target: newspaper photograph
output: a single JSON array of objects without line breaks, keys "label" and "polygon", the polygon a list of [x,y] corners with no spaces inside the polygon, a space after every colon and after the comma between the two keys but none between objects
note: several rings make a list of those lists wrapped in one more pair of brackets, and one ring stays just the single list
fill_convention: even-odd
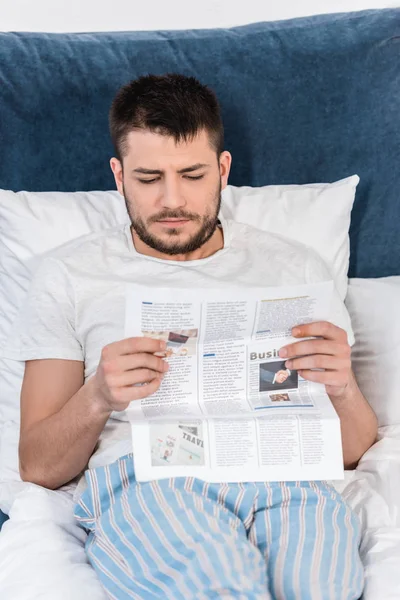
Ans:
[{"label": "newspaper photograph", "polygon": [[195,423],[188,423],[184,422],[180,423],[167,425],[155,423],[151,425],[150,430],[151,462],[152,466],[191,465],[205,466],[202,420]]},{"label": "newspaper photograph", "polygon": [[271,350],[265,350],[272,344],[250,345],[248,351],[248,396],[252,406],[256,410],[272,407],[314,406],[312,395],[312,387],[310,383],[302,378],[295,370],[288,369],[285,365],[286,361],[279,358],[279,348],[288,343],[285,337],[273,341]]},{"label": "newspaper photograph", "polygon": [[166,350],[160,354],[170,365],[157,392],[144,399],[131,402],[126,412],[131,423],[136,479],[140,481],[176,476],[195,476],[207,481],[257,481],[317,479],[340,479],[344,477],[339,419],[325,391],[325,386],[305,380],[294,370],[288,369],[278,353],[281,347],[297,340],[290,335],[295,325],[328,319],[333,290],[333,282],[288,287],[237,289],[207,289],[202,297],[200,290],[153,289],[127,284],[125,337],[144,336],[166,340]]}]

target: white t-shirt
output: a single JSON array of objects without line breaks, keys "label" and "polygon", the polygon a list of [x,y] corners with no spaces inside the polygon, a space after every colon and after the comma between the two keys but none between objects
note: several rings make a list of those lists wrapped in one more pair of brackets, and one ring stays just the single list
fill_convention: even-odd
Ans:
[{"label": "white t-shirt", "polygon": [[[275,234],[267,233],[244,224],[221,219],[224,236],[224,247],[209,257],[191,261],[164,260],[140,254],[135,250],[129,223],[84,237],[43,259],[32,280],[27,297],[16,321],[5,349],[5,357],[18,360],[54,358],[85,361],[85,381],[95,374],[103,346],[124,338],[125,290],[126,283],[135,283],[151,287],[188,288],[227,288],[231,286],[269,286],[313,283],[332,279],[326,264],[311,248]],[[89,463],[90,467],[104,465],[131,451],[130,428],[124,412],[113,412],[105,427]],[[354,343],[349,314],[336,292],[331,309],[331,322],[347,330],[350,345]]]}]

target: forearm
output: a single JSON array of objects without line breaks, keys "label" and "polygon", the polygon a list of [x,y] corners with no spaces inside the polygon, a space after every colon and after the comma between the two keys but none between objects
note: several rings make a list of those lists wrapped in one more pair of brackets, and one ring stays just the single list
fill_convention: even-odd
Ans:
[{"label": "forearm", "polygon": [[104,410],[96,400],[93,380],[89,380],[62,408],[59,412],[37,423],[21,436],[19,452],[21,478],[25,481],[29,481],[54,490],[77,476],[85,468],[108,418],[111,412]]},{"label": "forearm", "polygon": [[352,372],[350,382],[342,396],[330,396],[332,402],[340,418],[344,463],[346,469],[351,469],[355,468],[363,454],[373,445],[376,440],[377,432],[377,420],[375,414],[364,397],[359,388],[353,373]]}]

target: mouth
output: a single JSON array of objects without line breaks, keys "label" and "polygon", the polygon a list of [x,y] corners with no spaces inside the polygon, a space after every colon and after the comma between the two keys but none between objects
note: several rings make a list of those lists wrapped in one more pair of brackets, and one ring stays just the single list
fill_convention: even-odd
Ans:
[{"label": "mouth", "polygon": [[156,222],[158,223],[165,227],[174,228],[182,227],[183,226],[190,222],[190,219],[177,219],[172,218],[168,219],[164,219]]}]

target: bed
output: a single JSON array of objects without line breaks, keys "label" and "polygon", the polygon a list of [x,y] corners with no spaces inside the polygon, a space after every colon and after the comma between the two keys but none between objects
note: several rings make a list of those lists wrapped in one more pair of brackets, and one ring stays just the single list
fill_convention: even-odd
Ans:
[{"label": "bed", "polygon": [[[397,311],[400,299],[400,204],[398,196],[400,174],[400,8],[318,16],[213,30],[64,34],[0,33],[0,278],[0,349],[6,339],[8,322],[16,304],[11,292],[9,265],[15,265],[21,281],[29,277],[28,269],[53,235],[52,248],[58,244],[55,222],[45,222],[45,213],[32,211],[29,203],[47,192],[46,202],[59,207],[58,219],[69,225],[71,236],[84,235],[93,224],[87,214],[80,231],[77,221],[63,213],[60,194],[82,192],[81,202],[88,200],[85,192],[113,190],[114,186],[108,163],[112,150],[107,127],[108,107],[118,87],[141,74],[176,71],[195,76],[215,89],[222,106],[227,146],[234,158],[230,180],[234,186],[263,186],[333,182],[357,173],[360,179],[351,213],[349,238],[348,286],[346,300],[356,337],[353,357],[358,383],[379,417],[378,442],[363,456],[356,470],[346,472],[345,480],[334,483],[361,518],[363,529],[361,551],[366,577],[364,600],[387,600],[400,598],[400,386],[400,329]],[[84,554],[85,535],[73,522],[70,491],[51,491],[19,480],[17,463],[19,386],[23,375],[23,365],[0,356],[0,510],[9,517],[0,528],[0,596],[6,600],[101,599],[106,598]],[[23,190],[38,194],[30,198],[18,196],[26,211],[15,229],[19,246],[12,246],[6,224],[11,193]],[[121,210],[111,199],[94,227],[101,228]],[[35,232],[35,253],[27,242],[27,231]]]}]

